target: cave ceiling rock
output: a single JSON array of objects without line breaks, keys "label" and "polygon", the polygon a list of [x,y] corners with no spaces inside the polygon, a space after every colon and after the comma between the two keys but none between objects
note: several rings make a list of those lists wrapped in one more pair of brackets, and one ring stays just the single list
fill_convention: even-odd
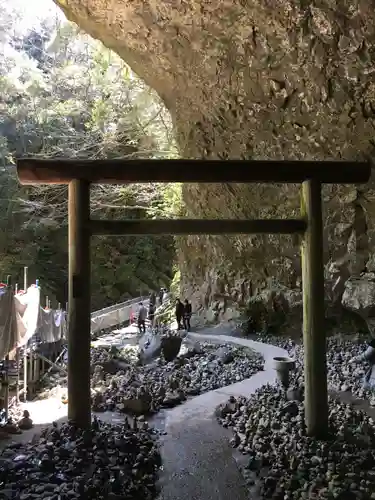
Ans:
[{"label": "cave ceiling rock", "polygon": [[[375,2],[368,0],[239,0],[188,0],[55,0],[71,21],[118,53],[145,82],[159,94],[170,111],[175,124],[178,145],[183,156],[194,158],[217,158],[360,159],[373,157],[375,140]],[[298,189],[294,186],[279,187],[235,186],[229,189],[222,185],[187,185],[183,190],[188,214],[192,216],[252,217],[263,216],[290,216],[298,211]],[[253,249],[260,255],[259,247],[252,238],[241,240],[216,239],[220,248],[213,249],[206,238],[189,237],[190,244],[180,246],[188,249],[195,245],[196,252],[202,251],[201,259],[182,255],[186,275],[194,275],[194,262],[198,262],[203,276],[205,266],[225,266],[226,259],[237,260],[239,266],[252,262]],[[356,204],[361,203],[367,219],[368,241],[373,241],[375,215],[368,208],[368,200],[375,196],[370,188],[361,191],[360,202],[354,187],[332,186],[325,191],[328,221],[355,225]],[[275,242],[276,253],[293,255],[291,238],[284,238],[283,245]],[[267,272],[272,274],[283,267],[278,265],[275,269],[269,268]],[[346,247],[340,239],[341,255]],[[269,251],[263,257],[270,263]]]}]

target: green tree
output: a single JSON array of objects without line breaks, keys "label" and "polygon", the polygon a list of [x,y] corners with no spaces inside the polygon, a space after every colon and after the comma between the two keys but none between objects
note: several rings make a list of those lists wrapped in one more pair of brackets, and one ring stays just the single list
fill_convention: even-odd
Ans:
[{"label": "green tree", "polygon": [[[14,166],[16,157],[28,155],[46,157],[88,158],[92,159],[125,157],[132,158],[161,158],[175,155],[174,143],[169,115],[157,97],[130,70],[121,59],[98,42],[79,32],[76,25],[49,17],[27,31],[19,28],[22,13],[5,0],[0,0],[0,52],[3,56],[0,60],[0,274],[13,274],[15,279],[20,277],[24,264],[30,267],[31,279],[39,278],[46,293],[60,302],[67,300],[67,186],[19,187]],[[96,309],[169,283],[173,275],[174,241],[169,237],[94,237],[92,244],[92,306]],[[179,208],[179,186],[148,185],[114,186],[96,185],[92,187],[92,214],[96,217],[115,218],[149,217],[172,217]]]}]

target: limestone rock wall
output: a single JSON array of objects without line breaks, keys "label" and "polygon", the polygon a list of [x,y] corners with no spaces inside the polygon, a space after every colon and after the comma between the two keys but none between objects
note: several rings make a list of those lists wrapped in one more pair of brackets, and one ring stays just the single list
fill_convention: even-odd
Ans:
[{"label": "limestone rock wall", "polygon": [[[375,3],[370,0],[245,0],[236,2],[221,0],[131,0],[56,0],[70,19],[120,54],[145,81],[159,93],[170,110],[175,123],[182,156],[197,158],[215,158],[361,159],[374,157],[375,91]],[[296,238],[254,237],[245,238],[191,237],[179,240],[182,275],[187,293],[192,295],[195,307],[206,308],[219,301],[221,313],[234,308],[271,276],[294,286],[299,280],[299,250]],[[358,273],[366,267],[371,271],[375,269],[374,248],[374,191],[372,182],[367,187],[326,186],[324,192],[327,241],[326,255],[327,273],[339,277]],[[299,212],[298,187],[292,186],[187,185],[184,190],[187,214],[199,217],[289,216]]]}]

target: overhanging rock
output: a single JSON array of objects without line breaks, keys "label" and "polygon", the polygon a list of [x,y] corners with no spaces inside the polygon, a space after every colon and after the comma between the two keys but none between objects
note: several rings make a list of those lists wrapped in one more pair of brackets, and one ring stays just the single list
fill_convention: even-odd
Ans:
[{"label": "overhanging rock", "polygon": [[[221,158],[358,159],[372,157],[374,151],[375,83],[373,77],[375,58],[375,12],[369,0],[347,2],[279,0],[266,2],[262,0],[237,2],[191,0],[187,1],[55,0],[70,19],[114,50],[162,97],[173,117],[181,154],[187,157]],[[298,243],[289,238],[195,237],[181,239],[180,250],[183,275],[195,289],[206,279],[207,271],[213,269],[220,280],[210,283],[211,296],[231,296],[238,273],[243,276],[245,267],[254,283],[273,275],[284,281],[295,279],[300,271],[295,263]],[[212,185],[184,187],[184,197],[190,217],[240,217],[293,216],[300,209],[296,188]],[[325,191],[329,223],[326,228],[330,247],[325,260],[359,252],[368,257],[368,248],[362,248],[365,242],[372,253],[374,228],[369,192],[352,187],[334,186]],[[349,227],[349,237],[354,246],[340,240],[334,232],[338,222]],[[368,218],[364,237],[357,223],[361,209]],[[196,297],[194,305],[205,304],[206,297]],[[225,293],[219,290],[223,280],[227,288]]]}]

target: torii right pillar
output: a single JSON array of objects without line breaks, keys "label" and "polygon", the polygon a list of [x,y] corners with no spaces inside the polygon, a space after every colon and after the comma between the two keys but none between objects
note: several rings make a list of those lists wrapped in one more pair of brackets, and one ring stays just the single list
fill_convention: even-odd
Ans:
[{"label": "torii right pillar", "polygon": [[317,180],[308,180],[302,183],[301,204],[302,215],[307,223],[307,228],[303,238],[301,251],[302,265],[303,297],[303,331],[304,353],[305,399],[305,418],[307,435],[319,438],[326,438],[328,431],[328,401],[327,378],[326,349],[326,327],[325,322],[323,244],[323,227],[322,214],[321,183]]}]

